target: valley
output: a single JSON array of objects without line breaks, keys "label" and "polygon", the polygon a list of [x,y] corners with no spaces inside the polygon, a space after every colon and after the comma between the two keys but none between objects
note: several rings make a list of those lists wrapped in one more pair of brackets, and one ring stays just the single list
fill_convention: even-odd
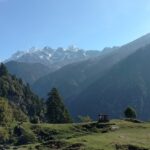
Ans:
[{"label": "valley", "polygon": [[150,150],[150,21],[149,17],[150,11],[150,0],[55,0],[0,0],[0,150]]},{"label": "valley", "polygon": [[[95,119],[96,114],[100,111],[106,113],[111,114],[112,118],[119,118],[123,116],[122,111],[124,109],[129,105],[135,108],[138,112],[138,117],[141,119],[148,120],[150,117],[148,114],[149,110],[149,92],[150,94],[149,85],[150,81],[149,76],[149,59],[150,55],[149,51],[150,47],[150,33],[143,36],[120,47],[106,48],[98,52],[82,50],[82,52],[80,48],[71,47],[66,50],[62,48],[61,51],[61,55],[59,55],[60,51],[60,48],[53,50],[47,47],[39,50],[37,49],[30,51],[13,54],[17,57],[12,56],[9,60],[12,61],[5,63],[10,73],[15,75],[20,78],[26,83],[29,83],[33,92],[37,94],[40,98],[47,99],[47,92],[54,87],[58,88],[62,96],[65,103],[74,119],[76,119],[78,115],[88,115]],[[48,59],[44,58],[49,61],[49,65],[43,64],[43,61],[39,58],[41,54],[46,57],[50,54],[54,55],[51,57],[57,56],[60,61],[59,63],[65,64],[67,61],[67,64],[54,71],[50,68],[56,68],[54,58]],[[67,58],[61,59],[64,55],[69,57]],[[69,61],[75,58],[75,62]],[[36,56],[36,59],[33,58]]]}]

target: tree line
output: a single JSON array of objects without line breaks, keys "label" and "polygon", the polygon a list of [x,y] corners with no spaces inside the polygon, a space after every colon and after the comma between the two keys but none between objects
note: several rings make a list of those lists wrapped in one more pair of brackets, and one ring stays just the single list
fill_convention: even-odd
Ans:
[{"label": "tree line", "polygon": [[[50,123],[72,123],[73,121],[69,112],[65,106],[63,102],[63,100],[58,91],[57,88],[52,88],[50,92],[48,93],[48,97],[46,101],[40,99],[34,94],[31,92],[29,84],[24,85],[23,81],[20,79],[18,79],[14,76],[9,74],[4,64],[0,64],[0,116],[0,123],[1,125],[5,125],[13,120],[20,121],[30,121],[33,123],[45,122]],[[129,107],[127,107],[127,108],[124,112],[125,117],[128,118],[136,118],[136,112],[133,108]],[[79,116],[80,121],[92,121],[92,119],[88,116]]]}]

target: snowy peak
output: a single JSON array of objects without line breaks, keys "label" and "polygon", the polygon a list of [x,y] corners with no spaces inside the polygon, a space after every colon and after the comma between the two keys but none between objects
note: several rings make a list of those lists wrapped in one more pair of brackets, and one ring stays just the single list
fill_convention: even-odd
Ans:
[{"label": "snowy peak", "polygon": [[26,53],[22,51],[18,51],[12,55],[11,59],[13,60],[14,58],[14,60],[19,58],[23,56],[23,55]]},{"label": "snowy peak", "polygon": [[53,49],[49,47],[45,47],[41,49],[38,49],[34,47],[26,51],[17,51],[14,55],[13,53],[12,57],[7,60],[7,62],[13,60],[14,61],[32,63],[40,63],[50,67],[53,66],[53,68],[59,69],[65,65],[76,62],[88,59],[94,57],[98,56],[100,53],[100,51],[96,50],[92,50],[86,51],[82,49],[75,47],[77,46],[72,45],[65,49],[61,47],[56,48],[58,49]]}]

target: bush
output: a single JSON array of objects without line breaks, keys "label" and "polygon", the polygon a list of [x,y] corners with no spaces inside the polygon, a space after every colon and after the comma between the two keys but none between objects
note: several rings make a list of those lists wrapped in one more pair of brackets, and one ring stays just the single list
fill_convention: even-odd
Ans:
[{"label": "bush", "polygon": [[0,125],[5,126],[10,125],[8,124],[12,123],[13,120],[12,115],[12,110],[7,100],[3,98],[0,97]]},{"label": "bush", "polygon": [[36,135],[38,138],[38,140],[42,142],[43,141],[54,140],[56,136],[57,134],[58,136],[58,131],[54,129],[49,128],[40,126],[38,125],[33,125],[31,129],[32,131],[33,129],[33,131]]},{"label": "bush", "polygon": [[23,127],[16,126],[14,129],[14,134],[16,135],[17,139],[16,145],[22,145],[34,143],[37,141],[36,138],[36,137],[32,131],[28,129],[24,129]]},{"label": "bush", "polygon": [[29,121],[29,120],[26,114],[19,108],[13,104],[11,104],[12,112],[14,119],[19,122],[25,122]]},{"label": "bush", "polygon": [[39,122],[39,118],[40,117],[36,116],[32,118],[31,118],[30,122],[34,124],[38,124],[40,121]]},{"label": "bush", "polygon": [[124,112],[125,117],[128,118],[135,119],[137,115],[136,116],[136,111],[131,107],[127,107]]},{"label": "bush", "polygon": [[4,144],[8,142],[9,140],[9,133],[8,132],[5,128],[1,127],[0,128],[0,144]]},{"label": "bush", "polygon": [[92,122],[92,119],[88,116],[78,116],[80,122]]},{"label": "bush", "polygon": [[124,112],[125,117],[128,118],[135,119],[136,117],[136,111],[131,107],[127,107]]}]

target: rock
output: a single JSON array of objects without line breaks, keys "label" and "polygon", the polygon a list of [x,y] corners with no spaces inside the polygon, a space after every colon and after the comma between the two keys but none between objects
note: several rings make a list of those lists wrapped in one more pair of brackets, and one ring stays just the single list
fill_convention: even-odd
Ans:
[{"label": "rock", "polygon": [[85,145],[81,143],[76,143],[74,144],[73,144],[70,146],[64,149],[65,150],[81,150],[81,148]]},{"label": "rock", "polygon": [[116,144],[116,150],[150,150],[145,148],[144,148],[132,145],[120,145]]}]

